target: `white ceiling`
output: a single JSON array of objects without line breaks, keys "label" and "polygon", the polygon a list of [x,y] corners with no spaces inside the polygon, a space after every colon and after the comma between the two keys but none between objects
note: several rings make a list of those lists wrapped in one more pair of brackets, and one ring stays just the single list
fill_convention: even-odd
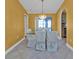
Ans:
[{"label": "white ceiling", "polygon": [[[41,0],[19,0],[20,2],[27,12],[27,13],[32,14],[36,14],[39,13],[37,14],[42,13],[42,4]],[[46,13],[56,13],[59,8],[64,1],[65,0],[44,0],[43,5],[43,12]]]}]

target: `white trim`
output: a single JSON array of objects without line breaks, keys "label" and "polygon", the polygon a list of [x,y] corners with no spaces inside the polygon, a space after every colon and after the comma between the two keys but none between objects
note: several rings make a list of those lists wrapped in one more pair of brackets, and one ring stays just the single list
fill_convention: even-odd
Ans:
[{"label": "white trim", "polygon": [[37,22],[38,16],[36,16],[35,19],[35,32],[37,29]]},{"label": "white trim", "polygon": [[36,30],[36,16],[35,18],[35,32]]},{"label": "white trim", "polygon": [[18,45],[26,38],[24,36],[20,41],[15,44],[7,50],[5,51],[5,55],[6,55],[11,51]]},{"label": "white trim", "polygon": [[73,48],[67,43],[66,42],[66,46],[73,51]]},{"label": "white trim", "polygon": [[62,11],[60,14],[60,38],[61,36],[61,15]]},{"label": "white trim", "polygon": [[63,40],[62,39],[59,35],[58,38],[59,40]]},{"label": "white trim", "polygon": [[28,27],[29,24],[28,19],[28,15],[24,15],[24,29],[25,37],[27,32],[28,34],[28,29],[29,25]]}]

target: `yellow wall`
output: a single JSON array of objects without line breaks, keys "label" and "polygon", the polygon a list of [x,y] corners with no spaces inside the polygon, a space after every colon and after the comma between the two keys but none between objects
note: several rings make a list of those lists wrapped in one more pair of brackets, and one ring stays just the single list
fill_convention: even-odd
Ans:
[{"label": "yellow wall", "polygon": [[[33,30],[31,31],[35,31],[35,17],[42,15],[40,14],[29,14],[29,28]],[[57,25],[56,21],[57,23],[56,18],[56,14],[43,14],[47,16],[52,16],[52,30],[55,31],[56,31],[57,28],[56,23]]]},{"label": "yellow wall", "polygon": [[64,8],[66,10],[67,16],[66,20],[67,24],[67,40],[66,38],[67,43],[73,47],[73,0],[65,0],[61,7],[59,9],[57,13],[57,30],[60,34],[60,18],[61,12]]},{"label": "yellow wall", "polygon": [[[17,42],[23,37],[24,33],[24,19],[23,21],[25,11],[21,5],[19,4],[18,0],[5,0],[6,2],[6,6],[5,4],[6,8],[6,13],[5,17],[6,15],[5,24],[5,33],[6,31],[5,36],[6,40],[5,38],[6,42],[5,40],[5,45],[6,47],[4,48],[8,49],[9,48]],[[73,8],[72,1],[73,0],[65,0],[61,7],[59,9],[57,13],[55,14],[46,14],[44,15],[51,16],[52,16],[52,27],[53,31],[58,31],[60,34],[60,17],[61,11],[65,8],[67,12],[67,43],[71,45],[72,47],[73,45],[73,10],[72,6]],[[35,18],[36,16],[40,16],[42,14],[29,14],[29,28],[31,28],[34,32],[35,28]]]},{"label": "yellow wall", "polygon": [[23,37],[24,33],[24,20],[23,19],[25,11],[24,10],[20,4],[19,4],[18,0],[4,0],[6,1],[5,4],[6,2],[5,8],[6,6],[6,13],[5,17],[6,15],[5,24],[5,48],[7,49],[11,47],[11,46],[17,42]]}]

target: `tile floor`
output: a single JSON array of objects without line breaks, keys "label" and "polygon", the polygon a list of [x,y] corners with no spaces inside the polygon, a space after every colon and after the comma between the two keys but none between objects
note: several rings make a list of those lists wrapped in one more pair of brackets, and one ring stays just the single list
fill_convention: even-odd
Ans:
[{"label": "tile floor", "polygon": [[73,59],[73,51],[71,50],[65,45],[64,41],[60,40],[59,41],[59,47],[57,52],[53,52],[43,51],[36,51],[36,50],[31,48],[27,48],[26,44],[27,46],[26,42],[26,39],[23,41],[16,47],[10,52],[5,56],[5,59]]}]

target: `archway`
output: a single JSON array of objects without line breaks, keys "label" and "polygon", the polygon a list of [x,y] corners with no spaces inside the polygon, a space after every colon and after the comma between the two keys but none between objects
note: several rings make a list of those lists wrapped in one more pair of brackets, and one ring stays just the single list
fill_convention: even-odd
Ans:
[{"label": "archway", "polygon": [[67,25],[66,27],[67,24],[66,19],[67,17],[66,10],[63,10],[61,16],[61,35],[62,39],[66,42],[67,34]]}]

